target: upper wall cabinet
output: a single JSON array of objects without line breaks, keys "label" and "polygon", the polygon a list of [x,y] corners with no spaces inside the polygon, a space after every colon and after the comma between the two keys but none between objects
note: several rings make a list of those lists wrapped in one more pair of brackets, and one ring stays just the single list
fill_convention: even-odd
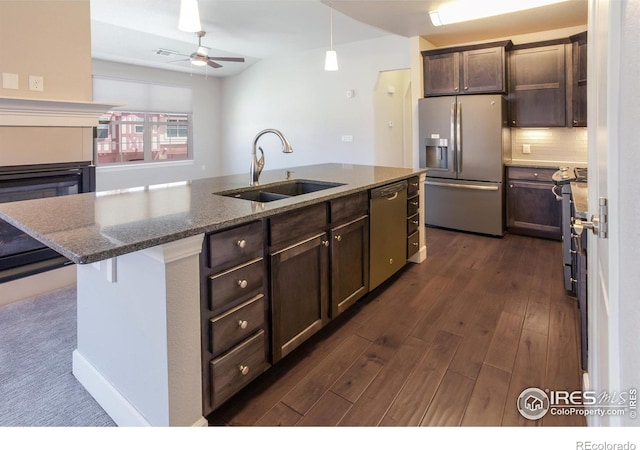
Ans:
[{"label": "upper wall cabinet", "polygon": [[514,46],[509,55],[509,109],[510,125],[518,127],[566,127],[566,82],[565,49],[566,41],[555,41]]},{"label": "upper wall cabinet", "polygon": [[511,45],[511,41],[505,41],[478,45],[423,51],[424,91],[424,97],[465,94],[494,93],[506,93],[506,52]]},{"label": "upper wall cabinet", "polygon": [[571,125],[575,127],[582,127],[587,126],[587,32],[583,32],[570,38],[571,42],[572,60],[572,80],[569,85],[572,110],[570,120]]}]

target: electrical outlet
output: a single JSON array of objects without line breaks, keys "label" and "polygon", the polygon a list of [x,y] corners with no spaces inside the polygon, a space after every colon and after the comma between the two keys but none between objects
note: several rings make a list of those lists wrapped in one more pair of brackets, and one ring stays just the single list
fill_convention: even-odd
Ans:
[{"label": "electrical outlet", "polygon": [[42,76],[39,76],[29,75],[29,90],[32,91],[40,91],[40,92],[44,91],[44,81]]},{"label": "electrical outlet", "polygon": [[523,144],[523,148],[522,150],[524,154],[530,154],[531,152],[531,145],[529,144]]}]

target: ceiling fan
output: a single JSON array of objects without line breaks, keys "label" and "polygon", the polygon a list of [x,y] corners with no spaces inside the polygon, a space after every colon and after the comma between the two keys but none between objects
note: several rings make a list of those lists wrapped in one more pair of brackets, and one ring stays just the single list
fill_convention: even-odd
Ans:
[{"label": "ceiling fan", "polygon": [[176,52],[171,52],[172,54],[189,57],[186,59],[173,61],[171,62],[190,61],[193,66],[208,66],[214,68],[224,67],[215,61],[236,62],[245,62],[244,57],[226,57],[208,56],[208,52],[209,48],[202,46],[201,39],[205,36],[206,32],[204,31],[199,31],[195,33],[198,37],[198,46],[197,50],[189,55],[183,54]]}]

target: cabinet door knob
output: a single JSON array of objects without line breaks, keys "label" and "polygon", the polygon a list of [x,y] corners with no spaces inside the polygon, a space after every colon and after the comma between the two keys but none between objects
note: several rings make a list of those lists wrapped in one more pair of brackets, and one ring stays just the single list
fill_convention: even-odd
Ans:
[{"label": "cabinet door knob", "polygon": [[419,221],[417,220],[412,220],[411,223],[415,225],[418,225],[419,223]]},{"label": "cabinet door knob", "polygon": [[470,87],[466,86],[465,85],[464,90],[468,90],[469,88]]},{"label": "cabinet door knob", "polygon": [[244,365],[240,365],[238,368],[241,374],[241,375],[246,376],[249,372],[249,367]]},{"label": "cabinet door knob", "polygon": [[342,239],[341,235],[335,235],[335,240],[339,242],[342,240]]},{"label": "cabinet door knob", "polygon": [[419,202],[413,201],[409,203],[413,206],[418,206],[419,204]]},{"label": "cabinet door knob", "polygon": [[412,182],[410,183],[412,187],[418,187],[419,185],[420,184],[416,182]]},{"label": "cabinet door knob", "polygon": [[454,90],[455,91],[457,92],[459,89],[458,87],[455,87]]},{"label": "cabinet door knob", "polygon": [[418,247],[419,245],[419,243],[415,242],[414,242],[411,244],[415,247]]},{"label": "cabinet door knob", "polygon": [[322,243],[322,245],[326,246],[324,247],[329,247],[329,241],[327,240],[323,240]]},{"label": "cabinet door knob", "polygon": [[512,125],[516,126],[514,125],[516,125],[516,121],[514,120],[512,120]]},{"label": "cabinet door knob", "polygon": [[536,172],[534,172],[534,177],[538,177],[538,173]]},{"label": "cabinet door knob", "polygon": [[246,241],[243,239],[236,241],[236,245],[240,248],[245,248],[246,246]]},{"label": "cabinet door knob", "polygon": [[239,320],[238,323],[238,327],[241,329],[246,329],[248,325],[248,321],[244,320]]},{"label": "cabinet door knob", "polygon": [[578,121],[577,123],[577,120],[573,120],[573,125],[577,125]]},{"label": "cabinet door knob", "polygon": [[240,287],[242,289],[246,288],[248,284],[248,283],[246,279],[241,279],[243,280],[238,280],[237,283],[238,287]]},{"label": "cabinet door knob", "polygon": [[509,187],[512,188],[515,186],[512,184],[510,184]]}]

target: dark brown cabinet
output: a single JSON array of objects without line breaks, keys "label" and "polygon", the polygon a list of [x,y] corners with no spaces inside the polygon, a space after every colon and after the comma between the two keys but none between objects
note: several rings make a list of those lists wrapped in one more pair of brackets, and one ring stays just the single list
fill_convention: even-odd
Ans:
[{"label": "dark brown cabinet", "polygon": [[571,37],[572,59],[572,71],[571,94],[570,96],[572,108],[571,117],[571,125],[575,127],[583,127],[587,126],[587,33],[585,32]]},{"label": "dark brown cabinet", "polygon": [[323,327],[328,320],[328,299],[329,291],[328,264],[329,242],[325,232],[270,255],[271,280],[272,321],[273,346],[272,350],[274,362],[278,361]]},{"label": "dark brown cabinet", "polygon": [[218,407],[268,368],[269,347],[267,313],[268,307],[265,295],[264,239],[263,224],[260,220],[208,235],[206,239],[201,257],[202,276],[201,287],[202,352],[203,358],[203,407],[206,415]]},{"label": "dark brown cabinet", "polygon": [[551,190],[554,186],[551,176],[557,170],[554,168],[508,167],[507,172],[508,187],[507,194],[507,230],[512,233],[558,240],[562,240],[561,219],[561,203],[557,201]]},{"label": "dark brown cabinet", "polygon": [[496,93],[504,93],[506,88],[506,74],[505,53],[511,41],[507,41],[480,45],[423,51],[424,96],[456,95],[461,94]]},{"label": "dark brown cabinet", "polygon": [[419,251],[419,228],[420,224],[419,213],[419,178],[417,177],[408,180],[407,195],[407,260]]},{"label": "dark brown cabinet", "polygon": [[566,127],[566,98],[565,41],[553,43],[549,42],[514,46],[509,55],[509,115],[510,125],[516,127]]},{"label": "dark brown cabinet", "polygon": [[323,327],[328,322],[329,282],[329,247],[330,243],[327,233],[329,223],[327,203],[321,203],[274,216],[269,219],[269,253],[272,338],[272,362],[278,361]]},{"label": "dark brown cabinet", "polygon": [[334,318],[351,306],[369,291],[369,235],[368,196],[367,191],[335,199],[330,201],[331,228],[329,232],[330,243],[330,263],[331,285],[330,316]]}]

